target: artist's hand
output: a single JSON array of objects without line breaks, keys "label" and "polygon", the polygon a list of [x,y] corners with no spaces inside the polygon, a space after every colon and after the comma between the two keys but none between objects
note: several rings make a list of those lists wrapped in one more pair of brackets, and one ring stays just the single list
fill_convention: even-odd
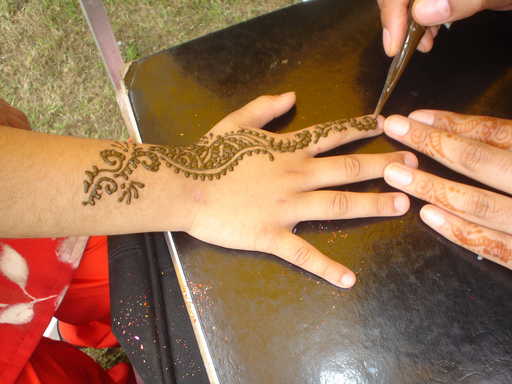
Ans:
[{"label": "artist's hand", "polygon": [[451,181],[414,169],[398,164],[389,165],[385,171],[385,180],[391,185],[408,193],[433,204],[424,206],[420,213],[423,221],[449,240],[488,259],[512,269],[512,178],[512,120],[508,120],[481,116],[467,116],[449,112],[426,110],[419,110],[410,114],[408,118],[396,115],[388,117],[384,124],[385,133],[404,144],[424,153],[450,168],[505,193],[497,193]]},{"label": "artist's hand", "polygon": [[[197,182],[193,197],[197,206],[193,213],[194,220],[186,231],[198,239],[224,247],[265,252],[276,255],[340,287],[350,288],[356,281],[355,275],[347,268],[323,254],[300,237],[292,233],[293,226],[302,221],[344,219],[363,217],[403,215],[409,208],[409,200],[404,193],[356,193],[336,191],[314,191],[320,188],[347,184],[382,177],[385,166],[395,161],[417,167],[417,159],[412,153],[404,152],[315,158],[315,156],[345,143],[381,134],[382,130],[378,129],[373,118],[369,117],[316,125],[294,133],[278,134],[267,132],[260,129],[268,122],[286,112],[295,104],[295,94],[290,93],[279,96],[263,96],[227,116],[206,136],[210,141],[220,137],[231,142],[230,134],[239,132],[236,136],[244,143],[259,142],[255,147],[261,150],[245,157],[232,170],[218,180]],[[338,257],[343,258],[344,250],[340,249]],[[241,153],[237,146],[232,153]],[[227,151],[221,155],[233,156]],[[219,141],[219,145],[225,147],[225,143]]]},{"label": "artist's hand", "polygon": [[[431,50],[438,32],[439,25],[468,17],[484,9],[503,10],[508,10],[512,9],[512,0],[416,0],[413,6],[412,13],[415,20],[422,25],[429,26],[418,47],[419,51],[426,52]],[[411,0],[377,0],[381,13],[381,20],[383,27],[383,42],[385,51],[388,56],[393,56],[397,54],[405,37],[407,26],[407,17],[408,7]]]},{"label": "artist's hand", "polygon": [[0,126],[5,126],[15,128],[30,130],[30,125],[24,113],[10,105],[2,99],[0,97]]}]

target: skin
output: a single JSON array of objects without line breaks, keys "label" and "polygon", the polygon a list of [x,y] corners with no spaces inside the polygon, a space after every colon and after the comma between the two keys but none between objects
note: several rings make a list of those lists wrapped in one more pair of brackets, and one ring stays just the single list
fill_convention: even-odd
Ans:
[{"label": "skin", "polygon": [[384,123],[385,133],[392,138],[427,155],[455,171],[474,179],[503,193],[495,192],[447,180],[431,174],[399,164],[392,164],[386,167],[384,176],[387,183],[405,192],[431,203],[423,207],[420,212],[421,217],[424,222],[449,240],[490,260],[512,269],[512,187],[512,120],[483,116],[468,116],[445,111],[419,110],[410,114],[408,118],[396,115],[388,117]]},{"label": "skin", "polygon": [[[374,125],[369,129],[362,129],[355,124],[325,123],[292,133],[276,134],[260,130],[266,123],[288,111],[295,104],[295,93],[287,93],[279,96],[263,96],[230,114],[211,129],[199,143],[208,147],[219,138],[226,138],[234,132],[242,132],[252,139],[257,136],[267,147],[252,156],[243,156],[234,167],[214,178],[188,177],[183,169],[177,173],[162,160],[159,167],[153,167],[149,157],[139,158],[140,162],[131,165],[126,177],[145,186],[137,189],[138,196],[133,195],[128,205],[126,195],[121,201],[123,176],[107,172],[118,185],[118,190],[102,186],[92,204],[87,204],[102,168],[115,167],[115,162],[106,162],[105,151],[119,151],[131,157],[136,151],[155,152],[155,146],[146,144],[131,144],[58,136],[25,131],[4,126],[0,127],[0,182],[2,189],[0,196],[0,237],[52,237],[74,235],[114,234],[159,231],[184,231],[201,240],[224,247],[265,252],[278,256],[340,287],[349,288],[357,281],[353,272],[323,254],[291,231],[301,221],[401,215],[409,209],[409,199],[401,192],[380,194],[317,190],[322,188],[381,177],[387,165],[397,162],[415,167],[418,161],[412,153],[404,152],[314,158],[318,154],[349,142],[381,134],[383,130]],[[279,147],[268,146],[272,138],[274,143],[297,143],[293,151],[284,144]],[[315,132],[324,132],[316,139],[297,142],[298,136],[315,138]],[[170,152],[157,152],[165,158]]]},{"label": "skin", "polygon": [[196,180],[207,181],[218,180],[234,170],[246,156],[264,155],[271,161],[275,161],[275,153],[292,153],[305,148],[313,143],[317,144],[321,138],[348,130],[373,131],[377,128],[377,122],[375,118],[368,116],[357,118],[343,119],[316,125],[282,139],[269,133],[246,128],[242,128],[219,135],[209,134],[204,136],[195,144],[184,146],[166,146],[158,145],[147,147],[135,144],[121,143],[113,143],[110,149],[103,150],[100,154],[106,167],[102,168],[94,165],[91,170],[86,171],[86,178],[84,182],[84,191],[89,197],[81,204],[94,206],[103,196],[105,191],[108,194],[120,194],[118,201],[129,204],[140,196],[140,191],[146,185],[133,179],[132,174],[138,167],[153,172],[158,172],[164,167]]},{"label": "skin", "polygon": [[[478,12],[486,9],[499,10],[512,10],[512,0],[416,0],[413,5],[412,10],[413,18],[420,24],[428,27],[426,32],[417,49],[423,52],[428,52],[432,49],[434,42],[439,30],[439,26],[445,23],[450,23],[470,16]],[[391,57],[397,54],[402,44],[405,37],[407,26],[408,9],[410,0],[376,0],[381,11],[381,21],[383,28],[383,43],[386,54]]]}]

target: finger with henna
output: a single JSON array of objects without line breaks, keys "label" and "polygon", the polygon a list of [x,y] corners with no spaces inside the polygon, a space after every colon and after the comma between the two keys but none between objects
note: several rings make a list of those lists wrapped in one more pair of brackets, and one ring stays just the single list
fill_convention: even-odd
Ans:
[{"label": "finger with henna", "polygon": [[456,171],[483,183],[506,192],[512,193],[512,152],[502,149],[448,132],[399,115],[394,115],[387,118],[384,124],[384,129],[386,134],[396,140],[431,157],[435,160]]},{"label": "finger with henna", "polygon": [[512,231],[511,227],[512,207],[512,198],[503,195],[467,185],[455,182],[415,169],[409,168],[401,164],[396,163],[390,165],[385,169],[384,176],[386,182],[392,186],[423,200],[427,201],[470,221],[498,230],[506,232]]},{"label": "finger with henna", "polygon": [[433,229],[449,240],[483,257],[506,267],[512,270],[512,236],[503,232],[494,230],[472,223],[435,206],[431,205],[425,205],[419,213],[423,221]]},{"label": "finger with henna", "polygon": [[453,133],[463,137],[479,141],[495,147],[512,151],[512,120],[498,118],[489,116],[467,115],[447,111],[433,110],[418,110],[410,113],[409,118],[418,122]]}]

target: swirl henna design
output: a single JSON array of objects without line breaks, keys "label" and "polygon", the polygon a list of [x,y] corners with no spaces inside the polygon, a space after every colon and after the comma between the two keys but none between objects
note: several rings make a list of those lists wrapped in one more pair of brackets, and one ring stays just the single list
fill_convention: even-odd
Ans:
[{"label": "swirl henna design", "polygon": [[415,187],[415,195],[423,200],[429,201],[431,203],[437,205],[453,212],[461,213],[463,211],[457,208],[450,202],[449,195],[451,193],[457,193],[459,194],[464,193],[453,186],[447,186],[442,183],[437,183],[433,180],[429,178],[421,178],[417,183]]},{"label": "swirl henna design", "polygon": [[444,158],[445,156],[442,145],[442,133],[440,132],[421,129],[413,129],[410,137],[413,147],[429,156],[434,158],[439,156]]},{"label": "swirl henna design", "polygon": [[351,128],[361,131],[369,131],[377,129],[377,120],[369,115],[359,118],[342,119],[313,126],[295,133],[292,139],[278,139],[264,131],[242,128],[235,131],[217,135],[210,133],[203,137],[195,144],[184,146],[165,146],[161,145],[143,146],[131,143],[113,143],[112,148],[101,151],[100,156],[109,168],[103,168],[93,165],[91,170],[85,171],[84,189],[87,199],[81,204],[94,206],[104,193],[111,195],[119,191],[118,201],[131,204],[132,200],[140,198],[140,191],[146,184],[131,179],[132,174],[140,167],[151,172],[157,172],[164,166],[179,174],[201,181],[219,179],[235,168],[246,156],[259,155],[266,155],[269,160],[273,161],[276,153],[289,153],[301,150],[336,132],[342,132]]},{"label": "swirl henna design", "polygon": [[458,225],[452,225],[452,233],[455,239],[462,245],[473,250],[479,254],[491,257],[496,259],[507,266],[512,267],[512,250],[505,242],[491,238],[483,234],[483,230],[478,225],[471,224],[465,229]]},{"label": "swirl henna design", "polygon": [[436,115],[434,125],[450,132],[466,136],[498,148],[505,149],[512,149],[512,123],[498,118],[483,116],[468,116],[453,114],[442,114]]}]

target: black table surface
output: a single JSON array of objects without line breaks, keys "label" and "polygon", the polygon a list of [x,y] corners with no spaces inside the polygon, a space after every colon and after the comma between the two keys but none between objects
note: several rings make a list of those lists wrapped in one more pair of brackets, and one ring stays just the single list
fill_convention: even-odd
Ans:
[{"label": "black table surface", "polygon": [[[192,299],[199,316],[196,327],[201,327],[220,383],[512,383],[512,272],[486,261],[478,262],[475,256],[444,239],[424,225],[417,216],[422,203],[414,198],[411,211],[405,217],[304,223],[297,226],[298,234],[357,273],[359,281],[352,290],[341,290],[270,255],[222,249],[199,241],[183,233],[172,234],[177,258],[183,269]],[[297,108],[268,126],[269,130],[287,132],[320,122],[372,112],[391,61],[383,54],[378,10],[374,0],[317,0],[284,9],[161,52],[134,62],[124,79],[143,140],[148,143],[191,144],[228,113],[261,94],[297,91]],[[416,54],[383,113],[407,113],[417,108],[435,108],[512,118],[512,52],[510,45],[512,14],[486,12],[442,30],[430,55]],[[114,327],[136,367],[147,382],[206,382],[205,369],[192,357],[197,354],[197,345],[193,345],[189,322],[179,329],[175,325],[184,308],[172,271],[169,253],[160,240],[150,240],[146,240],[136,262],[117,257],[112,266]],[[332,154],[385,152],[405,148],[383,136],[338,148]],[[419,154],[421,168],[455,180],[477,185]],[[353,191],[391,191],[381,179],[342,188]]]}]

